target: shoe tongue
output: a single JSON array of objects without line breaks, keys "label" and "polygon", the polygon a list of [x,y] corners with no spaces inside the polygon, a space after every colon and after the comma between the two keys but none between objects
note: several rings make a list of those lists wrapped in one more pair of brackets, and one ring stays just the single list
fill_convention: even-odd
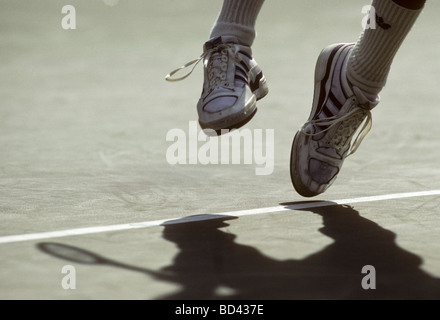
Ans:
[{"label": "shoe tongue", "polygon": [[362,90],[356,86],[353,86],[352,91],[353,89],[353,92],[356,96],[361,106],[367,106],[371,109],[372,109],[379,103],[380,99],[378,95],[369,93]]},{"label": "shoe tongue", "polygon": [[205,51],[216,47],[222,44],[229,43],[237,44],[239,43],[237,38],[234,36],[220,36],[212,38],[211,39],[207,41],[204,45],[204,49]]},{"label": "shoe tongue", "polygon": [[225,35],[220,37],[219,36],[221,43],[232,43],[237,44],[239,43],[237,38],[234,36]]}]

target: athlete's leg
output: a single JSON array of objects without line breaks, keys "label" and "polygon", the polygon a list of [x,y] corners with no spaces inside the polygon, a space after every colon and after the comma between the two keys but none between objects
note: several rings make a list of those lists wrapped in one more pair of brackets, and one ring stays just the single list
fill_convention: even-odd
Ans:
[{"label": "athlete's leg", "polygon": [[366,92],[374,95],[378,94],[385,85],[387,76],[394,58],[402,43],[418,17],[424,5],[425,0],[375,0],[372,4],[376,14],[376,24],[375,29],[366,29],[361,35],[352,52],[348,62],[347,76],[351,83],[357,86]]},{"label": "athlete's leg", "polygon": [[[365,29],[356,44],[335,44],[324,49],[319,56],[315,72],[315,90],[312,111],[308,120],[296,135],[292,146],[291,163],[291,179],[296,190],[303,196],[315,196],[325,191],[335,180],[346,157],[355,152],[360,143],[371,127],[371,111],[379,102],[379,93],[385,84],[394,57],[422,9],[424,1],[416,0],[374,0],[372,6],[376,13],[376,29]],[[355,132],[359,132],[354,140]]]}]

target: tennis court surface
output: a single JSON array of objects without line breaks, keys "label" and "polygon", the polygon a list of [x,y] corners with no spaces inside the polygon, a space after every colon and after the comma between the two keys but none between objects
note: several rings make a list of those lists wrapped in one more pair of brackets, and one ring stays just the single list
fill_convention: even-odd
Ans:
[{"label": "tennis court surface", "polygon": [[[369,1],[266,1],[256,25],[258,36],[253,47],[254,56],[265,72],[271,92],[258,103],[258,112],[242,131],[248,133],[234,164],[232,148],[223,162],[204,164],[210,145],[197,126],[196,104],[202,88],[203,73],[201,64],[184,82],[170,83],[163,79],[168,72],[199,56],[222,1],[129,0],[111,1],[4,0],[0,2],[0,71],[2,82],[0,89],[0,300],[33,299],[138,299],[151,300],[220,299],[227,300],[250,299],[440,299],[440,115],[439,100],[440,49],[439,2],[430,1],[397,55],[379,105],[373,112],[373,128],[356,153],[348,158],[334,185],[325,193],[313,198],[303,198],[293,190],[289,173],[290,148],[295,133],[309,115],[313,90],[314,65],[321,49],[331,43],[356,41],[361,31],[362,9]],[[75,8],[76,29],[63,29],[64,5]],[[181,138],[184,163],[173,163],[170,148],[176,147],[176,136]],[[245,152],[254,156],[245,161]]]}]

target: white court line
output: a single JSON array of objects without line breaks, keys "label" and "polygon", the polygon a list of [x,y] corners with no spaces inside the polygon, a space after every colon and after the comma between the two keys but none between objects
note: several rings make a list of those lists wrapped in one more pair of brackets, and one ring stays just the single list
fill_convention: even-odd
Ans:
[{"label": "white court line", "polygon": [[199,215],[187,217],[183,217],[133,223],[91,227],[71,229],[56,231],[27,234],[4,236],[0,238],[0,244],[36,240],[47,239],[70,236],[74,236],[106,232],[128,230],[132,229],[145,228],[157,226],[216,219],[226,216],[236,217],[292,210],[297,210],[320,207],[330,206],[338,204],[348,204],[389,200],[416,197],[440,195],[440,190],[430,190],[428,191],[393,194],[363,197],[330,201],[324,201],[306,202],[288,205],[281,205],[273,207],[260,208],[245,210],[225,212],[220,213]]}]

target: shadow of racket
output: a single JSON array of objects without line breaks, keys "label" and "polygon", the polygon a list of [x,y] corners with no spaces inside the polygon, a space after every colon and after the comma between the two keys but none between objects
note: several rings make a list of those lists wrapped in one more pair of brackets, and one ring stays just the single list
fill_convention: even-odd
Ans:
[{"label": "shadow of racket", "polygon": [[43,242],[36,245],[38,249],[45,253],[57,258],[77,263],[91,265],[111,266],[144,273],[153,276],[160,278],[169,278],[173,276],[167,272],[158,272],[150,269],[137,267],[106,258],[87,250],[64,244],[52,242]]}]

